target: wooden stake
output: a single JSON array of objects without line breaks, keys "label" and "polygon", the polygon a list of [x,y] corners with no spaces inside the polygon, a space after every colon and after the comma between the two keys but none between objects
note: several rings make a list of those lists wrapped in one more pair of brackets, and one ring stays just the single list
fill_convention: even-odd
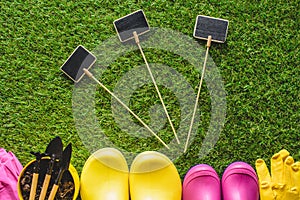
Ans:
[{"label": "wooden stake", "polygon": [[207,45],[206,45],[207,47],[205,56],[205,60],[204,61],[202,73],[200,81],[197,95],[195,104],[191,121],[187,138],[185,145],[184,152],[184,154],[187,150],[188,145],[192,129],[196,112],[198,106],[198,102],[200,95],[200,93],[204,77],[204,76],[206,69],[206,65],[208,57],[209,47],[210,49],[212,37],[210,36],[208,36]]},{"label": "wooden stake", "polygon": [[86,75],[90,78],[94,80],[96,82],[112,96],[129,112],[142,124],[143,124],[143,126],[157,138],[167,149],[169,149],[168,145],[155,133],[151,130],[149,126],[138,117],[129,107],[125,104],[112,92],[107,88],[99,81],[93,76],[93,74],[86,69],[84,68],[83,70]]},{"label": "wooden stake", "polygon": [[167,110],[164,103],[163,99],[157,85],[151,70],[149,65],[145,56],[142,48],[140,44],[139,38],[136,31],[133,32],[133,33],[135,41],[138,46],[144,60],[146,65],[151,78],[156,90],[162,105],[165,113],[170,124],[173,132],[177,141],[178,144],[180,144],[180,142],[177,135],[174,127]]}]

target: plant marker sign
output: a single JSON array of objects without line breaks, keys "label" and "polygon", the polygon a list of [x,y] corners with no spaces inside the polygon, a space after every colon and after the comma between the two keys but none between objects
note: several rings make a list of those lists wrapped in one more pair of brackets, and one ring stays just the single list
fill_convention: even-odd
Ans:
[{"label": "plant marker sign", "polygon": [[119,19],[114,21],[114,25],[119,37],[120,41],[123,42],[133,39],[134,39],[137,45],[138,46],[144,60],[148,71],[157,93],[161,102],[163,108],[168,120],[173,132],[178,144],[180,144],[180,142],[176,133],[176,131],[169,115],[158,87],[156,83],[156,81],[152,73],[151,69],[145,56],[142,48],[140,44],[140,41],[138,36],[147,32],[151,29],[150,28],[144,13],[142,10],[137,10],[139,11],[134,12]]},{"label": "plant marker sign", "polygon": [[84,47],[80,45],[73,51],[73,52],[61,67],[60,69],[72,80],[77,83],[81,80],[84,75],[84,71],[83,70],[84,68],[89,69],[95,63],[96,59],[96,57]]},{"label": "plant marker sign", "polygon": [[189,140],[196,112],[198,106],[198,102],[202,85],[204,78],[209,49],[212,41],[214,42],[223,43],[225,42],[227,35],[229,21],[224,19],[210,17],[208,16],[198,15],[196,19],[196,21],[193,36],[198,39],[207,40],[207,42],[206,47],[207,47],[203,66],[202,73],[199,85],[193,113],[187,138],[185,145],[184,152],[188,151],[187,150]]},{"label": "plant marker sign", "polygon": [[226,39],[228,29],[229,21],[224,19],[210,17],[208,16],[198,15],[196,19],[196,21],[193,36],[196,38],[204,40],[208,40],[208,36],[211,36],[213,42],[224,43]]},{"label": "plant marker sign", "polygon": [[99,85],[104,89],[113,97],[129,112],[142,124],[143,124],[145,128],[157,138],[165,147],[169,149],[168,145],[155,133],[150,128],[143,120],[139,117],[125,104],[112,92],[104,85],[98,80],[94,77],[94,76],[88,69],[92,67],[96,60],[96,57],[86,49],[82,46],[80,45],[73,52],[62,66],[61,69],[67,76],[75,82],[79,82],[85,74],[90,78],[94,80]]},{"label": "plant marker sign", "polygon": [[141,35],[151,30],[150,29],[150,28],[143,10],[139,10],[137,11],[132,13],[114,21],[113,23],[117,33],[121,42],[124,42],[129,40],[134,39],[133,31],[137,33],[137,35]]}]

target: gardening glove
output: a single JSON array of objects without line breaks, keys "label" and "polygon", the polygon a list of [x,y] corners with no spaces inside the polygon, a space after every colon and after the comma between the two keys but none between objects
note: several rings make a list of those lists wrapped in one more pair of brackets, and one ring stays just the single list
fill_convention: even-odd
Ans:
[{"label": "gardening glove", "polygon": [[260,200],[300,200],[299,189],[300,191],[300,162],[295,163],[293,158],[289,154],[287,150],[283,149],[278,153],[274,154],[271,159],[271,176],[265,162],[261,159],[256,160],[256,169],[258,176],[259,180],[260,194]]},{"label": "gardening glove", "polygon": [[0,199],[11,200],[15,200],[20,198],[18,198],[17,187],[18,177],[23,167],[19,161],[12,152],[7,152],[2,148],[0,148]]}]

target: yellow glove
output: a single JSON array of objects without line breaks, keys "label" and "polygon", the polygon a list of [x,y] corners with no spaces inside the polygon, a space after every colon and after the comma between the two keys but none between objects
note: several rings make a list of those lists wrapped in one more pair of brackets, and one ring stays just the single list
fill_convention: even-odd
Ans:
[{"label": "yellow glove", "polygon": [[259,180],[260,192],[260,200],[300,200],[300,194],[299,196],[300,186],[300,162],[294,163],[294,159],[290,156],[287,150],[283,149],[278,153],[274,154],[271,159],[271,176],[268,169],[263,159],[258,159],[256,162],[256,169],[258,176]]}]

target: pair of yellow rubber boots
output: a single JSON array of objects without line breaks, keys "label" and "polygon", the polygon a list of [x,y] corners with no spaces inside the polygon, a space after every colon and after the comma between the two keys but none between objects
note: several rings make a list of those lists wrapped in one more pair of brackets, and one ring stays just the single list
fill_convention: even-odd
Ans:
[{"label": "pair of yellow rubber boots", "polygon": [[82,200],[165,200],[180,200],[182,191],[181,182],[177,169],[169,158],[162,154],[154,151],[146,151],[136,156],[129,170],[126,160],[121,152],[113,148],[103,148],[91,155],[84,165],[81,176],[81,185],[80,194]]}]

